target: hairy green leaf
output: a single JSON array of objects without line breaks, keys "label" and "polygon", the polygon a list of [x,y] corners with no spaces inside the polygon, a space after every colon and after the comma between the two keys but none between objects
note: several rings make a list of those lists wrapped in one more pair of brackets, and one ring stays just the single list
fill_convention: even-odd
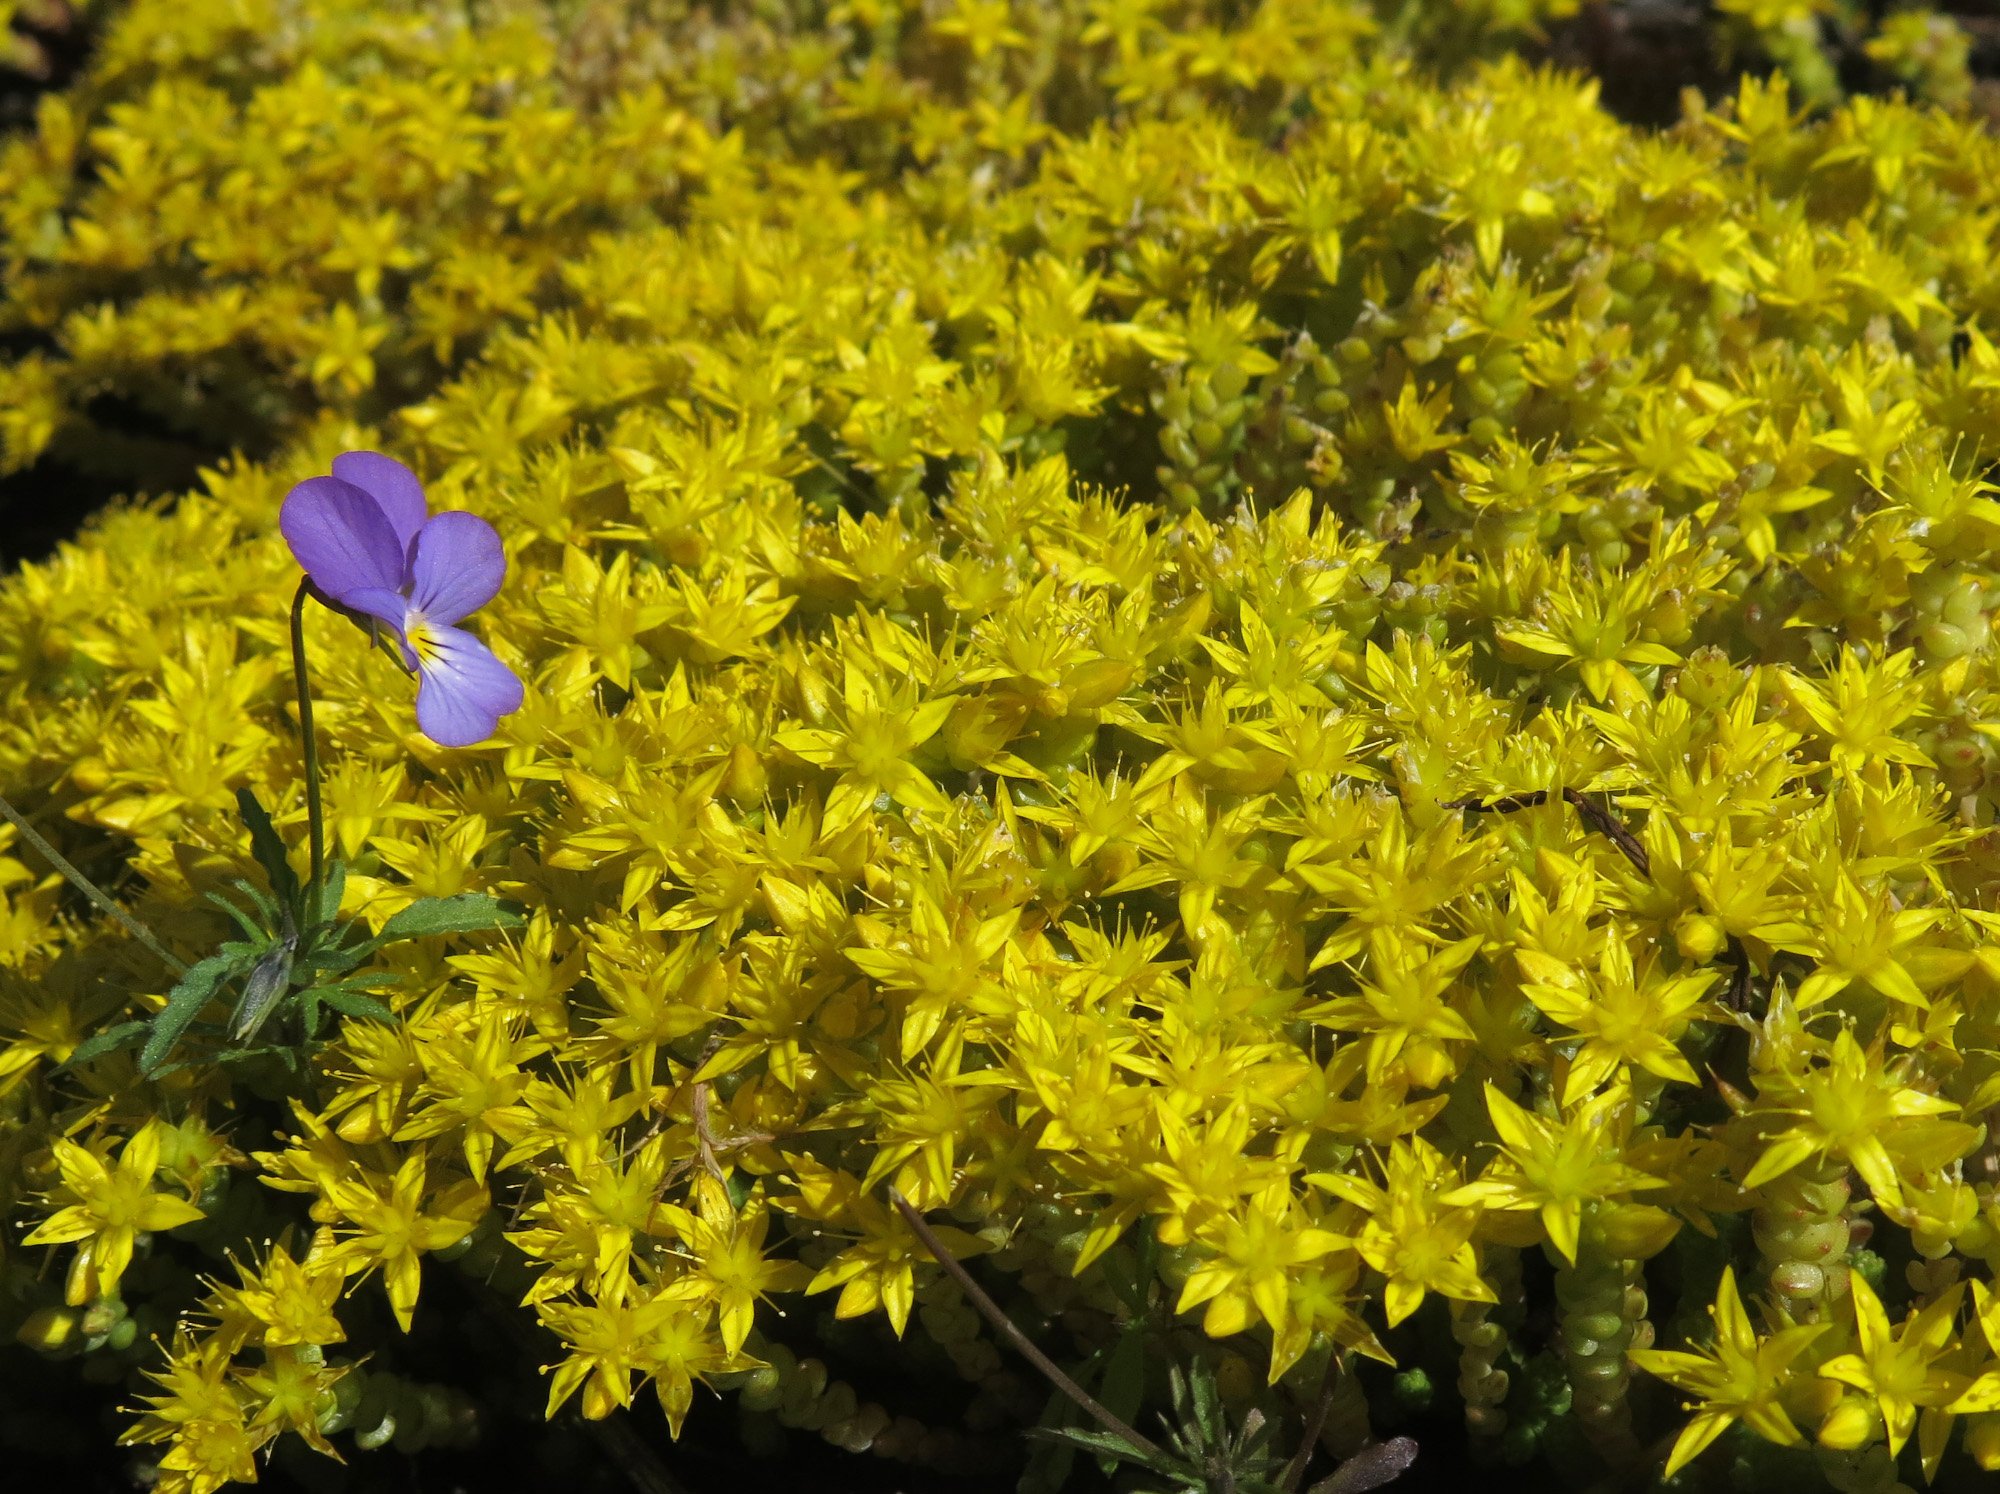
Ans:
[{"label": "hairy green leaf", "polygon": [[444,898],[421,898],[391,916],[371,943],[375,947],[443,934],[480,932],[519,927],[522,921],[518,915],[503,908],[497,899],[482,893],[462,893]]},{"label": "hairy green leaf", "polygon": [[150,1020],[151,1031],[140,1055],[140,1070],[149,1077],[157,1077],[166,1058],[187,1027],[217,992],[223,983],[243,967],[240,956],[218,954],[207,958],[190,967],[170,992],[165,1007]]},{"label": "hairy green leaf", "polygon": [[133,1019],[100,1029],[77,1046],[63,1063],[63,1068],[72,1068],[114,1051],[136,1045],[152,1024],[149,1019]]}]

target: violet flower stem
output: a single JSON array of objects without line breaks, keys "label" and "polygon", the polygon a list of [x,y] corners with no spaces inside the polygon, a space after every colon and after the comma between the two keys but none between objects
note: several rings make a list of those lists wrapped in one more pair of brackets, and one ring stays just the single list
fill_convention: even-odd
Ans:
[{"label": "violet flower stem", "polygon": [[66,858],[21,815],[4,797],[0,797],[0,815],[64,877],[93,903],[178,974],[188,970],[187,963],[176,956],[142,923],[137,920]]},{"label": "violet flower stem", "polygon": [[300,582],[291,610],[291,640],[300,729],[302,737],[307,800],[310,864],[305,896],[305,916],[308,921],[314,917],[324,861],[324,823],[315,727],[306,664],[303,618],[311,584],[308,578]]},{"label": "violet flower stem", "polygon": [[1055,1386],[1104,1427],[1145,1457],[1160,1457],[1161,1449],[1090,1395],[1036,1346],[979,1286],[912,1205],[893,1187],[888,1196],[901,1215],[929,1252],[952,1277],[987,1321]]}]

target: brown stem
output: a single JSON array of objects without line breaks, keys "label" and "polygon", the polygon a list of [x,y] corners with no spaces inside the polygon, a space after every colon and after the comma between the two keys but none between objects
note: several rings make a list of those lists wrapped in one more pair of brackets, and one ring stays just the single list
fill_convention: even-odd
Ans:
[{"label": "brown stem", "polygon": [[[1573,788],[1565,787],[1560,792],[1563,800],[1573,806],[1589,827],[1608,838],[1643,875],[1650,876],[1650,857],[1642,844],[1613,814]],[[1488,801],[1474,796],[1442,802],[1442,807],[1460,809],[1473,813],[1509,813],[1540,806],[1548,802],[1550,792],[1542,790],[1506,796]]]},{"label": "brown stem", "polygon": [[1643,846],[1612,814],[1574,789],[1565,787],[1563,798],[1577,809],[1580,816],[1595,829],[1612,841],[1642,875],[1650,876],[1650,858]]},{"label": "brown stem", "polygon": [[1032,1342],[971,1277],[912,1205],[893,1187],[888,1195],[902,1217],[936,1260],[950,1274],[985,1319],[1048,1380],[1111,1433],[1127,1442],[1142,1456],[1158,1458],[1162,1450],[1091,1396]]},{"label": "brown stem", "polygon": [[1283,1494],[1291,1494],[1299,1486],[1330,1411],[1342,1371],[1341,1353],[1337,1346],[1332,1346],[1315,1401],[1304,1423],[1298,1448],[1283,1470],[1278,1485]]}]

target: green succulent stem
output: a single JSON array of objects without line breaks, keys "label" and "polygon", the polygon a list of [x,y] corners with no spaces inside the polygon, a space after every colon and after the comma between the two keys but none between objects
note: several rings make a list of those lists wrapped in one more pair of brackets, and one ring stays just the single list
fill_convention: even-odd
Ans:
[{"label": "green succulent stem", "polygon": [[1505,1403],[1510,1381],[1507,1371],[1498,1364],[1507,1347],[1507,1331],[1494,1317],[1492,1303],[1452,1301],[1450,1305],[1451,1332],[1460,1347],[1458,1387],[1463,1400],[1466,1428],[1474,1438],[1495,1439],[1505,1431],[1507,1423]]},{"label": "green succulent stem", "polygon": [[1632,1372],[1625,1358],[1628,1349],[1650,1346],[1651,1329],[1645,1318],[1648,1303],[1641,1282],[1639,1262],[1617,1256],[1588,1214],[1576,1248],[1575,1263],[1558,1261],[1555,1288],[1560,1311],[1559,1342],[1571,1388],[1573,1412],[1598,1450],[1615,1465],[1635,1462],[1640,1452],[1633,1434],[1628,1393]]},{"label": "green succulent stem", "polygon": [[1768,1184],[1753,1217],[1753,1232],[1774,1300],[1795,1323],[1820,1321],[1849,1294],[1848,1254],[1851,1247],[1851,1225],[1846,1212],[1852,1189],[1844,1164],[1829,1158],[1801,1166]]}]

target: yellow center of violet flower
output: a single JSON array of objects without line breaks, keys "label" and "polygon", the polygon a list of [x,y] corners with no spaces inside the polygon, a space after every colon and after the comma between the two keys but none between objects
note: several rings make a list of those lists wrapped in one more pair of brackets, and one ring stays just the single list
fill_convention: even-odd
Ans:
[{"label": "yellow center of violet flower", "polygon": [[411,611],[405,619],[404,633],[408,646],[420,666],[430,666],[440,659],[444,651],[439,640],[426,619],[421,613]]}]

